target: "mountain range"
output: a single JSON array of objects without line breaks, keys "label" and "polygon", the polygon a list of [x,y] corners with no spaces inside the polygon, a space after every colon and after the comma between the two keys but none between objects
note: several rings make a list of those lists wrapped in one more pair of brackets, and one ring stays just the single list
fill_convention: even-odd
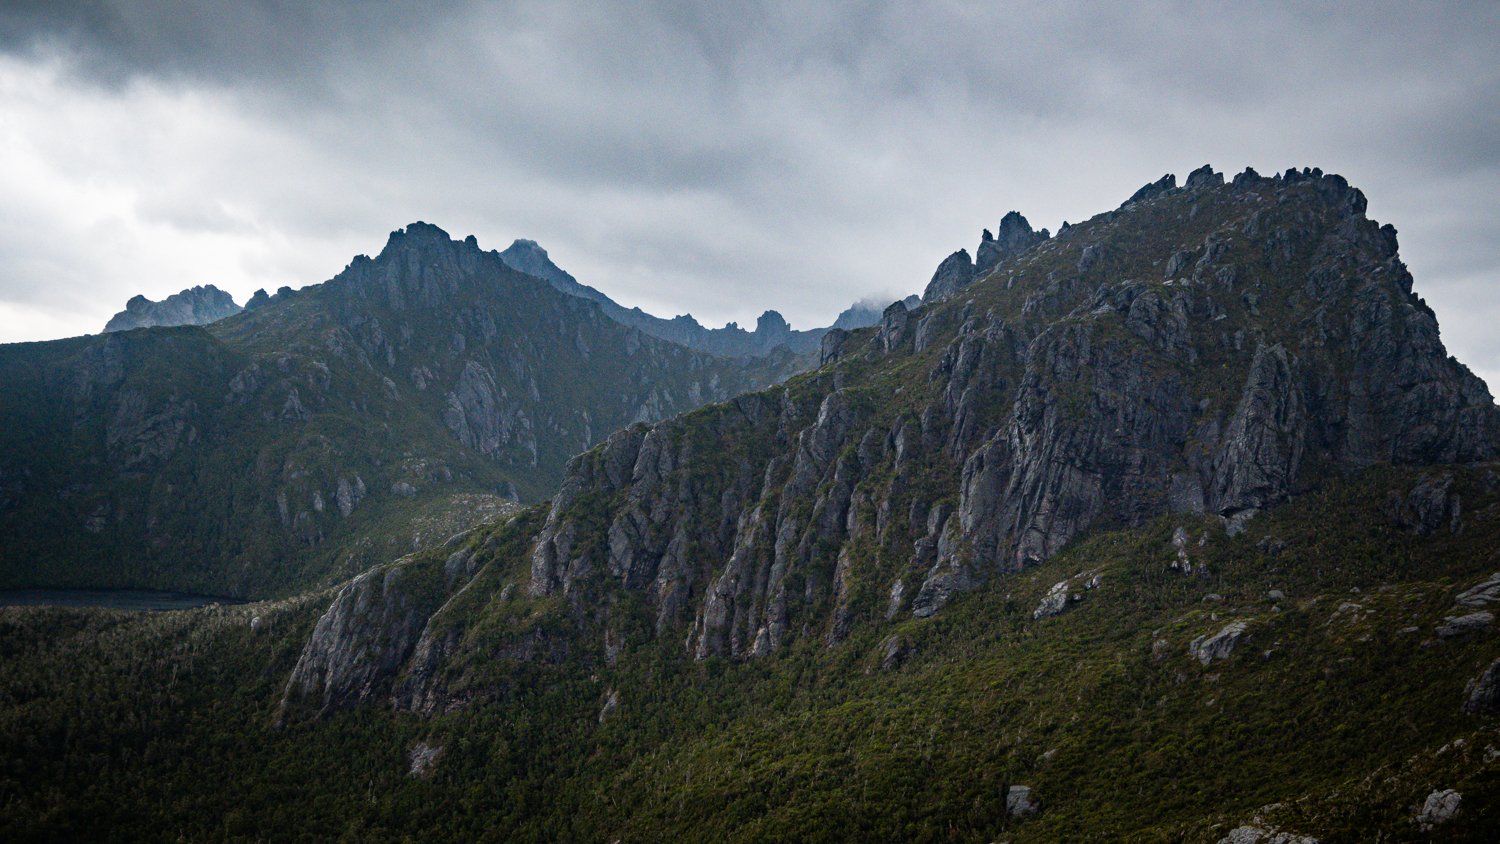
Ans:
[{"label": "mountain range", "polygon": [[[7,577],[71,559],[81,580],[108,570],[96,536],[147,552],[200,528],[186,554],[210,554],[238,535],[281,544],[199,579],[191,564],[160,562],[154,583],[205,583],[278,599],[157,615],[33,609],[0,612],[8,671],[0,682],[0,833],[61,839],[105,827],[124,837],[251,839],[288,829],[313,838],[461,840],[1119,840],[1286,844],[1379,840],[1489,841],[1500,826],[1500,556],[1500,413],[1485,383],[1447,353],[1389,226],[1368,219],[1363,192],[1317,168],[1225,177],[1208,166],[1148,183],[1119,207],[1050,234],[1015,212],[938,266],[919,301],[894,302],[867,328],[829,327],[805,353],[711,355],[669,342],[550,277],[539,247],[501,256],[416,223],[324,285],[272,296],[219,323],[0,348],[5,425],[0,507]],[[411,543],[406,519],[419,503],[453,535]],[[537,501],[486,510],[430,490]],[[329,558],[284,556],[299,541]]]},{"label": "mountain range", "polygon": [[[545,249],[532,240],[517,239],[506,249],[497,253],[500,260],[512,269],[542,279],[561,292],[597,303],[603,312],[613,320],[653,336],[696,350],[727,357],[751,357],[771,355],[781,348],[799,356],[815,353],[821,338],[828,329],[794,330],[777,311],[766,311],[758,318],[755,330],[747,331],[732,322],[717,330],[704,327],[688,314],[664,320],[636,308],[626,308],[595,288],[578,282],[572,275],[552,262]],[[169,327],[183,325],[206,325],[242,311],[229,295],[210,284],[187,289],[156,303],[139,295],[130,299],[125,310],[115,315],[104,328],[106,332],[145,327]],[[863,299],[841,312],[830,327],[847,330],[876,324],[887,303]],[[272,295],[257,289],[245,307],[252,310],[272,300]],[[277,296],[293,295],[294,289],[288,286],[279,289]],[[903,301],[914,308],[921,300],[912,295]]]},{"label": "mountain range", "polygon": [[376,258],[360,256],[328,283],[252,299],[245,311],[201,327],[188,325],[0,347],[0,583],[11,586],[123,586],[185,589],[237,596],[263,596],[349,575],[419,544],[442,539],[512,501],[550,495],[568,458],[625,424],[664,417],[779,380],[802,366],[793,354],[781,349],[757,358],[722,358],[672,344],[611,320],[596,304],[513,269],[496,255],[422,222],[394,233]]}]

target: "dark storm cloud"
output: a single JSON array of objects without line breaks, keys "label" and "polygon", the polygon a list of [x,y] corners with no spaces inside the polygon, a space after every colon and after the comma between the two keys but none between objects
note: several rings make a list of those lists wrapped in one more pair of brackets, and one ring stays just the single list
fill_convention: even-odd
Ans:
[{"label": "dark storm cloud", "polygon": [[[800,325],[826,321],[852,299],[919,290],[937,261],[1014,207],[1047,227],[1112,207],[1143,182],[1209,161],[1225,169],[1318,166],[1345,174],[1371,196],[1371,214],[1401,228],[1403,249],[1456,354],[1500,376],[1500,346],[1488,335],[1500,305],[1493,291],[1500,182],[1500,8],[1493,4],[1259,4],[733,3],[91,3],[6,3],[0,17],[0,81],[14,144],[35,172],[2,177],[0,248],[0,303],[90,302],[103,315],[134,292],[168,293],[187,282],[308,283],[332,275],[353,252],[378,250],[385,231],[420,217],[501,248],[514,236],[536,237],[572,272],[630,305],[744,322],[773,306]],[[73,222],[80,204],[92,210],[87,225]],[[0,309],[0,340],[12,328]],[[200,255],[210,267],[189,278]]]},{"label": "dark storm cloud", "polygon": [[439,17],[456,4],[310,3],[293,0],[251,0],[229,3],[190,3],[156,0],[142,2],[21,0],[0,7],[0,46],[12,50],[32,50],[61,44],[77,50],[82,70],[101,83],[117,84],[137,74],[188,77],[222,82],[269,81],[299,84],[309,81],[309,71],[330,60],[346,57],[361,45],[376,46],[398,34],[421,28],[424,18]]}]

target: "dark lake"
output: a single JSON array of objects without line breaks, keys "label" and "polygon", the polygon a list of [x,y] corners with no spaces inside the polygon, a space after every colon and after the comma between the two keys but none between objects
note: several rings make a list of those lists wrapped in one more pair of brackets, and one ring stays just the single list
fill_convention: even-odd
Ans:
[{"label": "dark lake", "polygon": [[147,590],[121,589],[21,589],[17,590],[0,590],[0,606],[35,606],[100,607],[129,610],[156,611],[190,609],[214,603],[227,604],[240,604],[242,600],[218,596]]}]

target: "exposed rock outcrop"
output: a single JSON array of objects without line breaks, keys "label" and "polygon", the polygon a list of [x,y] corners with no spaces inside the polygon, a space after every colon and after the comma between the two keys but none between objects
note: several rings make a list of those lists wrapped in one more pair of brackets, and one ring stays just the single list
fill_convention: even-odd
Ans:
[{"label": "exposed rock outcrop", "polygon": [[1463,706],[1464,711],[1473,714],[1487,714],[1500,712],[1500,659],[1496,659],[1476,678],[1468,683],[1465,690],[1466,696]]},{"label": "exposed rock outcrop", "polygon": [[1462,528],[1462,504],[1459,495],[1452,491],[1453,477],[1450,472],[1435,476],[1424,476],[1405,497],[1393,491],[1387,501],[1387,512],[1392,521],[1400,527],[1418,535],[1426,535],[1445,527],[1452,533],[1458,533]]},{"label": "exposed rock outcrop", "polygon": [[1231,520],[1232,527],[1243,523],[1235,520],[1278,502],[1292,491],[1304,448],[1306,420],[1301,394],[1286,350],[1280,345],[1269,347],[1260,344],[1256,350],[1238,407],[1229,421],[1218,453],[1214,459],[1206,492],[1207,507]]},{"label": "exposed rock outcrop", "polygon": [[1243,825],[1232,830],[1223,838],[1217,844],[1319,844],[1319,839],[1309,836],[1292,833],[1256,825]]},{"label": "exposed rock outcrop", "polygon": [[1193,639],[1188,648],[1189,653],[1205,666],[1215,661],[1228,658],[1248,632],[1249,626],[1245,621],[1234,621],[1212,634],[1205,634]]},{"label": "exposed rock outcrop", "polygon": [[1123,208],[1135,203],[1150,199],[1168,193],[1176,188],[1176,175],[1168,173],[1155,182],[1147,183],[1130,196],[1121,207]]},{"label": "exposed rock outcrop", "polygon": [[1497,572],[1456,596],[1455,603],[1463,607],[1478,608],[1483,608],[1500,602],[1500,572]]},{"label": "exposed rock outcrop", "polygon": [[1016,818],[1024,818],[1040,812],[1040,805],[1032,788],[1024,785],[1014,785],[1007,788],[1006,797],[1006,812],[1009,817]]},{"label": "exposed rock outcrop", "polygon": [[[1294,495],[1329,467],[1353,472],[1374,459],[1399,463],[1479,460],[1494,454],[1500,426],[1487,392],[1440,350],[1393,252],[1390,232],[1363,218],[1363,197],[1338,177],[1304,172],[1268,179],[1251,174],[1230,185],[1208,168],[1179,191],[1169,176],[1133,199],[1194,203],[1209,232],[1158,253],[1181,258],[1172,279],[1083,284],[1078,253],[1113,248],[1092,233],[1107,224],[1114,238],[1127,237],[1133,206],[1071,228],[1066,242],[1050,242],[1012,215],[983,252],[1013,275],[965,287],[1012,303],[1004,314],[931,298],[918,318],[898,305],[888,309],[864,346],[836,334],[822,354],[832,371],[802,388],[737,400],[755,413],[715,414],[714,440],[757,443],[708,486],[626,479],[643,433],[623,437],[572,469],[533,556],[533,590],[568,592],[596,571],[620,577],[622,560],[647,561],[643,583],[652,583],[653,564],[668,563],[676,593],[699,601],[688,642],[695,655],[771,653],[794,628],[794,607],[807,625],[825,583],[835,619],[858,540],[886,559],[905,541],[918,586],[901,580],[892,600],[924,618],[987,578],[1044,561],[1095,524],[1137,525],[1166,511],[1217,514],[1236,533],[1255,514]],[[840,374],[852,355],[877,366],[933,347],[929,392],[898,398],[895,412],[858,412]],[[628,503],[608,516],[608,544],[586,541],[569,510],[588,491]],[[1425,379],[1386,403],[1366,399],[1389,388],[1370,362],[1389,359]],[[957,495],[954,505],[932,506],[909,492],[918,477],[941,477]],[[1265,313],[1274,291],[1308,308],[1300,319]],[[1243,626],[1199,646],[1212,660],[1229,653]],[[694,424],[671,422],[651,433],[671,442],[695,436]],[[691,544],[710,567],[694,574],[679,556]],[[679,458],[671,472],[715,459],[697,449]],[[1207,390],[1195,374],[1207,365],[1223,372]],[[719,527],[712,535],[690,526],[689,517]],[[955,255],[948,268],[962,276],[964,256]],[[1018,277],[1017,267],[1046,267]]]},{"label": "exposed rock outcrop", "polygon": [[1452,789],[1444,789],[1429,793],[1415,819],[1418,826],[1424,831],[1429,831],[1451,820],[1460,813],[1462,804],[1462,794]]},{"label": "exposed rock outcrop", "polygon": [[443,745],[434,745],[424,741],[414,745],[409,753],[409,761],[408,776],[420,778],[425,778],[431,775],[444,750]]},{"label": "exposed rock outcrop", "polygon": [[1452,616],[1445,618],[1444,622],[1436,627],[1435,634],[1441,638],[1453,638],[1484,631],[1492,626],[1495,618],[1494,613],[1483,610],[1459,616]]},{"label": "exposed rock outcrop", "polygon": [[409,590],[406,582],[411,576],[406,566],[398,564],[361,575],[342,588],[327,611],[320,618],[289,679],[282,702],[283,718],[291,707],[307,703],[322,714],[376,697],[387,691],[389,681],[410,654],[433,606]]},{"label": "exposed rock outcrop", "polygon": [[104,327],[105,332],[123,331],[138,328],[158,326],[205,325],[238,313],[243,309],[233,301],[231,295],[211,285],[193,287],[171,295],[160,301],[152,301],[139,294],[128,301],[125,309],[112,317]]},{"label": "exposed rock outcrop", "polygon": [[1016,211],[1010,211],[1002,219],[993,238],[985,229],[979,248],[976,252],[974,266],[976,276],[983,276],[1003,260],[1017,256],[1036,245],[1048,239],[1049,235],[1045,229],[1039,232],[1033,231],[1027,219]]},{"label": "exposed rock outcrop", "polygon": [[[1055,583],[1043,597],[1032,614],[1034,621],[1062,614],[1072,604],[1084,600],[1084,593],[1098,587],[1103,579],[1098,574],[1086,573]],[[1072,591],[1076,587],[1079,591]]]},{"label": "exposed rock outcrop", "polygon": [[[882,299],[872,297],[857,302],[841,312],[830,327],[830,331],[837,329],[849,331],[877,324],[889,303]],[[909,295],[900,301],[910,310],[916,310],[923,302],[923,298],[916,295]]]},{"label": "exposed rock outcrop", "polygon": [[967,250],[960,249],[949,256],[940,264],[922,294],[922,302],[936,302],[950,298],[973,281],[976,274],[975,266]]}]

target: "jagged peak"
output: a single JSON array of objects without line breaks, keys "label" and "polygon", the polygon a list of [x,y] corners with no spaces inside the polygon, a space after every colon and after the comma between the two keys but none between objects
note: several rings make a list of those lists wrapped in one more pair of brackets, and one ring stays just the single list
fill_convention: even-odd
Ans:
[{"label": "jagged peak", "polygon": [[536,241],[531,239],[522,238],[518,238],[513,240],[509,247],[502,251],[502,254],[520,254],[525,253],[532,254],[544,259],[548,259],[548,251]]},{"label": "jagged peak", "polygon": [[1002,217],[998,230],[1000,239],[1005,238],[1007,234],[1013,234],[1020,233],[1031,234],[1033,230],[1025,217],[1016,210],[1011,210]]},{"label": "jagged peak", "polygon": [[777,310],[766,310],[757,319],[755,333],[784,333],[791,330],[790,325]]},{"label": "jagged peak", "polygon": [[975,265],[966,249],[961,249],[949,255],[941,262],[923,292],[921,300],[928,302],[939,301],[949,297],[973,281],[975,277]]},{"label": "jagged peak", "polygon": [[242,310],[230,294],[211,284],[192,286],[156,302],[139,293],[127,301],[125,309],[110,319],[104,330],[109,332],[141,327],[187,325],[203,325],[234,314]]},{"label": "jagged peak", "polygon": [[415,221],[402,228],[391,232],[385,246],[376,260],[404,249],[419,248],[424,245],[435,243],[449,244],[455,242],[447,232],[438,226],[422,221]]},{"label": "jagged peak", "polygon": [[[1353,216],[1363,215],[1367,208],[1367,201],[1362,191],[1350,185],[1345,177],[1332,173],[1325,173],[1320,167],[1305,167],[1299,168],[1293,167],[1269,177],[1263,176],[1251,167],[1247,167],[1228,183],[1236,190],[1252,189],[1267,182],[1282,188],[1300,184],[1313,184],[1324,200],[1333,205],[1342,205],[1345,212]],[[1123,209],[1135,203],[1178,192],[1210,189],[1225,186],[1224,174],[1214,170],[1210,164],[1205,164],[1190,173],[1185,183],[1179,188],[1174,174],[1169,173],[1157,180],[1143,186],[1119,207]]]},{"label": "jagged peak", "polygon": [[1159,179],[1143,186],[1135,192],[1122,204],[1122,208],[1131,204],[1149,199],[1175,189],[1177,185],[1175,174],[1167,173]]},{"label": "jagged peak", "polygon": [[407,225],[403,231],[405,236],[413,238],[427,238],[449,240],[453,239],[445,230],[435,225],[418,220]]},{"label": "jagged peak", "polygon": [[988,229],[984,230],[974,261],[976,276],[985,274],[1004,258],[1020,254],[1050,237],[1050,233],[1044,229],[1040,232],[1034,231],[1025,217],[1016,210],[1010,210],[1002,219],[996,233],[992,236]]},{"label": "jagged peak", "polygon": [[1224,184],[1223,174],[1213,170],[1212,165],[1204,164],[1199,168],[1192,171],[1187,178],[1184,187],[1189,190],[1205,187],[1219,186]]}]

